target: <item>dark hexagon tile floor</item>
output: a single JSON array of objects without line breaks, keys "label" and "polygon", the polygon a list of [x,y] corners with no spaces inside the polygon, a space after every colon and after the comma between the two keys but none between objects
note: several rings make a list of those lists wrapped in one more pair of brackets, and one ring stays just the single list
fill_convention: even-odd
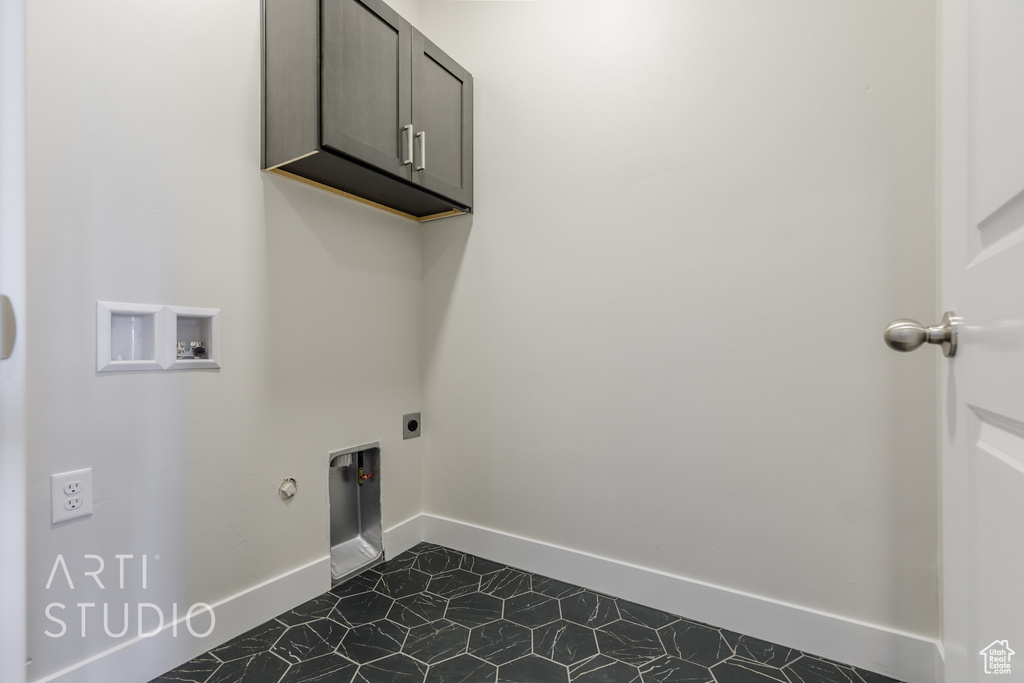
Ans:
[{"label": "dark hexagon tile floor", "polygon": [[889,678],[552,579],[433,544],[423,543],[151,681],[155,683],[795,683],[899,683]]}]

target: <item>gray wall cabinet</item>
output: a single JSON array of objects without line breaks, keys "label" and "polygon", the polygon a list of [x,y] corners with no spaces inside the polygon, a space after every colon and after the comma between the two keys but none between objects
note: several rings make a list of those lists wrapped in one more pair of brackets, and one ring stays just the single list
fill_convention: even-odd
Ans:
[{"label": "gray wall cabinet", "polygon": [[473,204],[473,171],[472,76],[381,0],[263,0],[263,169],[322,187],[421,221],[469,212]]}]

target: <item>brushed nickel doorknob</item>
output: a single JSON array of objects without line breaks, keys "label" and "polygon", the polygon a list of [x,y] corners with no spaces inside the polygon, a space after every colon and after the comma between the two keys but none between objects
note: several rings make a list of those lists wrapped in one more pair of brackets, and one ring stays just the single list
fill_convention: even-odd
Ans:
[{"label": "brushed nickel doorknob", "polygon": [[953,312],[947,311],[939,325],[927,327],[914,320],[905,318],[893,321],[886,327],[883,335],[886,343],[892,349],[903,352],[913,351],[926,343],[937,344],[941,345],[944,357],[954,357],[957,349],[958,328],[960,320]]},{"label": "brushed nickel doorknob", "polygon": [[15,343],[17,332],[17,325],[14,310],[10,299],[5,295],[0,295],[0,359],[7,359],[12,355]]}]

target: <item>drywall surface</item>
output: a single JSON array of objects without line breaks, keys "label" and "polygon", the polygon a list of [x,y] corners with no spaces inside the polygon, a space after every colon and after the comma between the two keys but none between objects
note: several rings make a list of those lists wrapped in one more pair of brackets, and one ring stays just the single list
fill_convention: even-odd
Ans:
[{"label": "drywall surface", "polygon": [[420,10],[421,0],[391,0],[386,3],[412,24],[417,27],[420,22]]},{"label": "drywall surface", "polygon": [[[260,171],[260,4],[238,0],[166,4],[113,2],[69,3],[40,0],[29,7],[28,276],[30,310],[29,391],[29,680],[38,680],[138,636],[140,603],[156,604],[169,622],[175,604],[180,618],[193,603],[214,603],[328,555],[327,451],[379,440],[382,446],[384,527],[420,512],[419,440],[402,441],[402,414],[420,409],[421,231],[414,223]],[[222,325],[222,369],[206,371],[96,374],[96,300],[220,308]],[[94,515],[54,527],[50,525],[49,474],[87,467],[93,468]],[[286,476],[298,480],[298,494],[286,503],[276,489]],[[143,631],[156,627],[156,612],[143,607]],[[329,587],[327,572],[310,596]],[[177,638],[190,637],[182,623]]]},{"label": "drywall surface", "polygon": [[0,620],[0,680],[10,683],[21,683],[25,680],[26,552],[26,497],[25,490],[27,453],[25,439],[26,349],[25,184],[25,106],[25,1],[4,1],[0,2],[0,154],[0,293],[11,302],[18,334],[9,357],[0,361],[0,549],[0,603],[3,607],[3,616]]},{"label": "drywall surface", "polygon": [[475,75],[476,214],[426,226],[424,234],[424,512],[922,636],[937,635],[936,351],[897,355],[882,344],[881,331],[893,317],[937,317],[935,292],[934,179],[934,8],[924,1],[835,3],[668,0],[569,2],[425,2],[421,5],[421,28]]}]

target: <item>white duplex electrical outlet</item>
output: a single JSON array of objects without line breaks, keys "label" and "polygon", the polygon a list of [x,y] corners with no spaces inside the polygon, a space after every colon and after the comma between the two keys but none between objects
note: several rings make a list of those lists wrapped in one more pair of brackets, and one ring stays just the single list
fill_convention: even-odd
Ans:
[{"label": "white duplex electrical outlet", "polygon": [[51,498],[52,520],[54,524],[81,517],[92,515],[92,472],[90,468],[58,474],[51,475]]}]

